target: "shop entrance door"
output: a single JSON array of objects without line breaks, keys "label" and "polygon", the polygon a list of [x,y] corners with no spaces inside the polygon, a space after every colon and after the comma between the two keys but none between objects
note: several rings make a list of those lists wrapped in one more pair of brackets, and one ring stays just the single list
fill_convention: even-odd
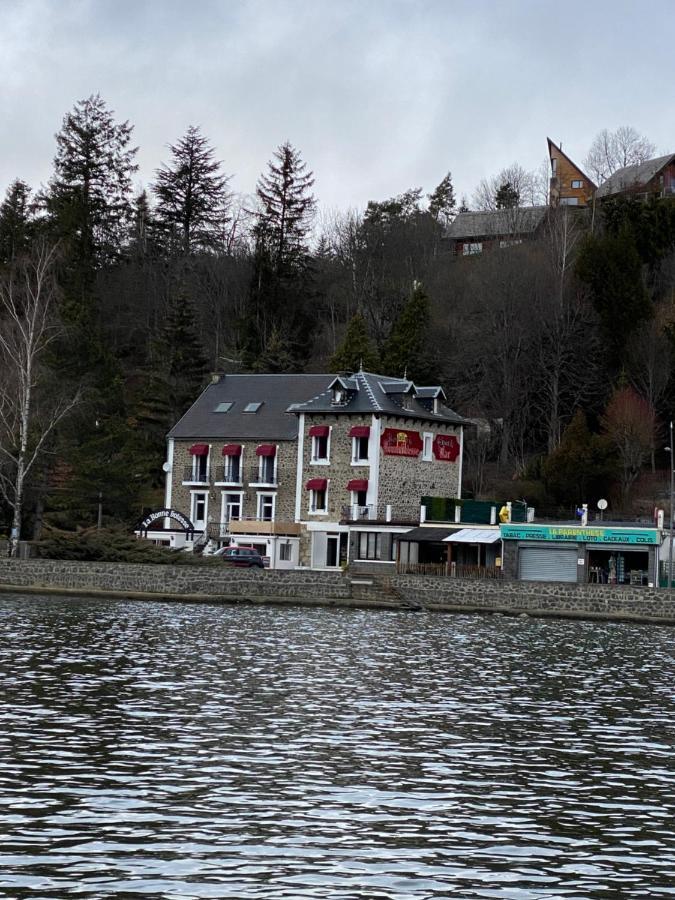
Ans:
[{"label": "shop entrance door", "polygon": [[339,564],[339,558],[340,538],[339,534],[328,534],[326,540],[326,567],[337,567]]}]

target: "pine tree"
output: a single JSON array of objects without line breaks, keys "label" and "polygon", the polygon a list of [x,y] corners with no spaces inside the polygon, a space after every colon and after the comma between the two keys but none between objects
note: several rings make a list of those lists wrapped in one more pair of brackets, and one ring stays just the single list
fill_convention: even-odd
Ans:
[{"label": "pine tree", "polygon": [[429,339],[430,323],[430,304],[429,299],[420,284],[415,284],[412,294],[394,323],[382,353],[382,369],[388,375],[402,378],[405,374],[410,379],[422,384],[432,382],[437,378],[435,361],[432,357]]},{"label": "pine tree", "polygon": [[46,200],[47,206],[59,236],[70,241],[73,253],[81,265],[94,269],[109,261],[117,259],[126,240],[131,219],[131,177],[138,168],[134,161],[137,149],[129,146],[132,128],[127,122],[117,124],[100,95],[94,95],[77,103],[72,111],[65,116],[61,131],[56,135],[57,153],[54,162],[55,171]]},{"label": "pine tree", "polygon": [[369,336],[366,322],[361,314],[357,313],[351,320],[348,326],[343,340],[330,361],[330,369],[335,372],[346,371],[356,371],[361,368],[367,371],[375,372],[379,371],[380,361],[376,350]]},{"label": "pine tree", "polygon": [[172,422],[176,422],[190,406],[204,385],[207,368],[203,347],[198,336],[195,321],[196,316],[194,304],[184,289],[177,292],[171,304],[160,340],[165,362],[165,375],[169,390],[169,401]]},{"label": "pine tree", "polygon": [[429,213],[442,225],[447,227],[453,219],[455,213],[456,201],[450,172],[448,172],[433,192],[428,195],[429,203]]},{"label": "pine tree", "polygon": [[229,203],[228,182],[230,178],[221,172],[221,163],[214,156],[215,152],[198,127],[190,126],[184,136],[175,144],[169,147],[172,157],[171,162],[157,170],[153,191],[158,199],[157,220],[170,236],[171,240],[187,255],[200,251],[222,248],[225,235]]},{"label": "pine tree", "polygon": [[304,267],[309,253],[308,236],[317,202],[311,192],[314,182],[313,172],[309,171],[299,152],[287,141],[274,154],[275,161],[268,162],[268,172],[261,175],[257,185],[256,192],[260,205],[256,227],[256,233],[268,249],[276,274],[282,276]]},{"label": "pine tree", "polygon": [[287,371],[301,369],[311,349],[312,332],[317,320],[309,306],[314,299],[308,235],[316,203],[310,191],[315,180],[298,153],[288,142],[276,150],[274,161],[268,163],[268,172],[260,177],[257,187],[259,207],[254,228],[255,248],[248,309],[241,325],[241,354],[246,366],[258,370],[273,359]]},{"label": "pine tree", "polygon": [[5,198],[0,207],[0,265],[7,265],[16,260],[19,255],[28,250],[33,230],[33,217],[30,200],[31,188],[20,179],[16,179],[7,190]]},{"label": "pine tree", "polygon": [[520,202],[520,192],[508,180],[500,185],[495,194],[495,205],[496,209],[512,209],[518,207]]}]

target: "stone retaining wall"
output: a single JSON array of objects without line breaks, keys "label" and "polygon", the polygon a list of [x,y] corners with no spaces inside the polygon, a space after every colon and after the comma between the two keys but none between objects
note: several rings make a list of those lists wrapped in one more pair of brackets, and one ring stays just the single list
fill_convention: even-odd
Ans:
[{"label": "stone retaining wall", "polygon": [[586,585],[437,578],[405,575],[381,578],[361,576],[359,581],[373,579],[372,587],[362,584],[353,585],[349,574],[303,570],[267,571],[200,566],[174,566],[62,561],[37,559],[23,560],[0,558],[0,588],[50,592],[95,593],[152,598],[244,600],[267,602],[413,608],[469,612],[485,612],[612,619],[650,620],[675,623],[675,591],[590,584]]},{"label": "stone retaining wall", "polygon": [[655,619],[675,623],[675,591],[624,586],[457,579],[402,575],[391,578],[391,585],[404,600],[411,604],[432,608],[472,611],[487,611],[519,614],[609,618],[614,619]]},{"label": "stone retaining wall", "polygon": [[339,573],[304,571],[265,571],[209,566],[176,566],[65,561],[40,559],[36,560],[0,559],[0,585],[10,585],[35,589],[50,589],[71,590],[75,592],[102,591],[119,593],[185,597],[201,596],[228,599],[285,599],[294,598],[308,600],[343,599],[348,600],[351,596],[351,582]]}]

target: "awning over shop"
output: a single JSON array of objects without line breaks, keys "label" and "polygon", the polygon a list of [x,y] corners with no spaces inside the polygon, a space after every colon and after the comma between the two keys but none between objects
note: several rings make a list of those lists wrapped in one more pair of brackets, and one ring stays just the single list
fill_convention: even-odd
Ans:
[{"label": "awning over shop", "polygon": [[364,438],[369,437],[370,433],[370,426],[356,425],[351,427],[349,434],[350,437],[360,438]]},{"label": "awning over shop", "polygon": [[189,450],[189,453],[194,456],[207,456],[209,452],[209,445],[207,444],[198,443],[191,446]]},{"label": "awning over shop", "polygon": [[306,490],[326,490],[327,484],[327,478],[315,478],[307,481],[305,485]]},{"label": "awning over shop", "polygon": [[463,529],[445,538],[443,542],[483,544],[491,544],[500,540],[500,533],[498,530],[476,529]]},{"label": "awning over shop", "polygon": [[270,444],[260,444],[256,449],[256,455],[264,457],[272,457],[276,455],[276,445]]},{"label": "awning over shop", "polygon": [[368,487],[368,479],[353,479],[348,482],[347,486],[347,490],[355,492],[367,491]]},{"label": "awning over shop", "polygon": [[395,535],[395,538],[401,541],[420,543],[432,543],[444,541],[449,536],[458,529],[449,529],[430,527],[418,527],[399,535]]},{"label": "awning over shop", "polygon": [[314,437],[328,437],[330,432],[329,426],[325,425],[312,425],[309,430],[309,436]]},{"label": "awning over shop", "polygon": [[235,456],[241,456],[242,448],[240,444],[228,444],[223,446],[222,451],[222,455],[230,457]]}]

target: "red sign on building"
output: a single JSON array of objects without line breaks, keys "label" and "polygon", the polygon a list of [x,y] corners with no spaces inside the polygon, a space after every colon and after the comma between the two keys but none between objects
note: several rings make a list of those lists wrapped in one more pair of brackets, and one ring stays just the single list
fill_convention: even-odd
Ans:
[{"label": "red sign on building", "polygon": [[460,445],[456,436],[452,435],[447,435],[437,434],[433,441],[433,452],[436,459],[438,460],[455,462],[460,454]]},{"label": "red sign on building", "polygon": [[413,457],[419,456],[423,448],[423,442],[418,432],[388,428],[383,431],[381,438],[381,444],[382,450],[385,455],[395,455]]}]

